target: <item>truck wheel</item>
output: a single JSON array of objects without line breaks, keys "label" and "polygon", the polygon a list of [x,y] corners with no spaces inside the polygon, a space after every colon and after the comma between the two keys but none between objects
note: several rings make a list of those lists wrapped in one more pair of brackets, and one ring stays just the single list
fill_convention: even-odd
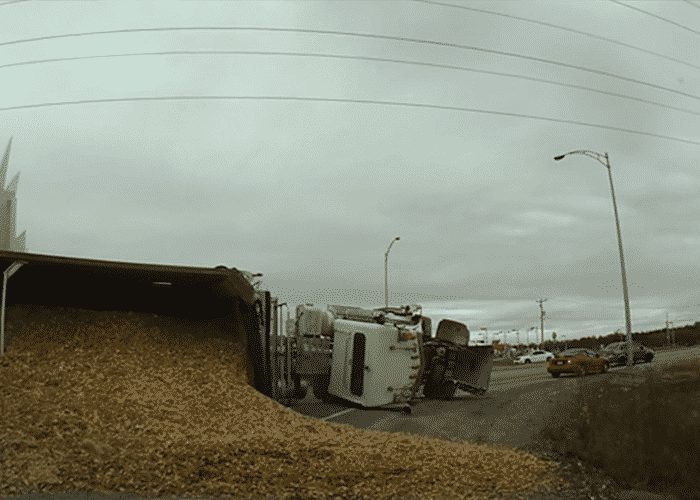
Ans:
[{"label": "truck wheel", "polygon": [[652,361],[653,357],[653,355],[648,354],[647,356],[646,354],[645,361],[646,363],[650,363]]},{"label": "truck wheel", "polygon": [[439,394],[439,398],[444,399],[453,399],[456,389],[456,385],[453,381],[449,380],[448,381],[444,381],[440,388]]},{"label": "truck wheel", "polygon": [[449,399],[453,397],[456,389],[456,384],[451,380],[445,380],[444,375],[445,375],[446,367],[442,364],[435,364],[432,369],[425,384],[423,391],[425,397],[433,399]]},{"label": "truck wheel", "polygon": [[330,375],[324,375],[315,377],[312,383],[312,390],[315,397],[321,400],[328,399],[329,395],[328,391],[330,380]]},{"label": "truck wheel", "polygon": [[560,375],[560,373],[554,372],[552,372],[551,375],[553,378],[558,378]]},{"label": "truck wheel", "polygon": [[292,399],[304,399],[306,396],[308,391],[308,387],[304,381],[303,383],[299,376],[293,376],[293,380],[294,388],[291,395]]},{"label": "truck wheel", "polygon": [[523,362],[526,364],[530,364],[531,362],[531,360],[529,359],[527,359]]},{"label": "truck wheel", "polygon": [[301,400],[305,398],[308,392],[308,387],[299,385],[294,387],[294,389],[292,393],[292,398],[296,399]]}]

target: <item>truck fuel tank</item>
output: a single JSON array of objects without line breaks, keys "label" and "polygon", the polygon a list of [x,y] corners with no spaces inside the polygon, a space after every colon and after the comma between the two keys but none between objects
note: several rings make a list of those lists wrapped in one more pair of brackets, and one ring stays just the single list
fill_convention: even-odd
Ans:
[{"label": "truck fuel tank", "polygon": [[317,307],[306,305],[301,305],[297,307],[296,334],[306,337],[332,337],[333,333],[333,317],[330,312]]}]

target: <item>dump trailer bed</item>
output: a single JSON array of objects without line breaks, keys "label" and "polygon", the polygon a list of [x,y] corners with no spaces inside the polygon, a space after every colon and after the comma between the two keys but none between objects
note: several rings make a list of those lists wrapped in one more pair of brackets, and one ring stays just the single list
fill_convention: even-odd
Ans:
[{"label": "dump trailer bed", "polygon": [[[17,304],[72,307],[80,309],[146,312],[176,317],[201,318],[229,318],[231,327],[230,335],[242,342],[248,353],[248,374],[250,382],[258,389],[269,394],[269,376],[265,369],[266,335],[270,324],[269,309],[266,302],[260,300],[246,272],[220,266],[211,268],[100,260],[19,252],[0,251],[0,272],[13,266],[17,270],[6,281],[6,306]],[[13,341],[8,334],[7,346]]]}]

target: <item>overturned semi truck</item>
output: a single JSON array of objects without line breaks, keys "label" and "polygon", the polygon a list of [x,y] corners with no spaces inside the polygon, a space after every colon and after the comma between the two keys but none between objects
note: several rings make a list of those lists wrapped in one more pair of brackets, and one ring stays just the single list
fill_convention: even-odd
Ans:
[{"label": "overturned semi truck", "polygon": [[308,305],[297,306],[295,317],[282,321],[275,299],[266,292],[259,292],[260,305],[257,310],[270,311],[272,328],[268,329],[265,355],[267,384],[271,397],[284,402],[304,398],[309,388],[318,399],[338,398],[365,407],[399,407],[404,409],[421,394],[427,398],[451,399],[457,389],[480,394],[488,389],[494,353],[490,346],[469,346],[469,329],[463,323],[442,319],[433,338],[430,318],[423,315],[420,305],[371,309],[348,306],[331,305],[324,309]]}]

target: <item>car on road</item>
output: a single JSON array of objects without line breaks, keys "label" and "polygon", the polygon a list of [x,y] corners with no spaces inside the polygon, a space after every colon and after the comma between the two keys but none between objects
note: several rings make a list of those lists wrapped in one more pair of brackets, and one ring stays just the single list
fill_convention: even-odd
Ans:
[{"label": "car on road", "polygon": [[[601,353],[608,361],[611,366],[619,366],[627,364],[627,358],[628,354],[627,349],[627,342],[616,342],[609,344],[602,349]],[[633,342],[633,363],[651,362],[655,356],[655,352],[651,349],[637,342]]]},{"label": "car on road", "polygon": [[592,373],[604,373],[608,371],[609,363],[607,359],[599,354],[591,350],[583,348],[571,348],[561,352],[548,361],[547,370],[555,379],[562,374],[572,374],[582,376]]},{"label": "car on road", "polygon": [[540,350],[533,350],[533,351],[526,353],[515,358],[514,363],[523,364],[527,364],[535,362],[545,362],[554,357],[554,354],[548,351]]}]

